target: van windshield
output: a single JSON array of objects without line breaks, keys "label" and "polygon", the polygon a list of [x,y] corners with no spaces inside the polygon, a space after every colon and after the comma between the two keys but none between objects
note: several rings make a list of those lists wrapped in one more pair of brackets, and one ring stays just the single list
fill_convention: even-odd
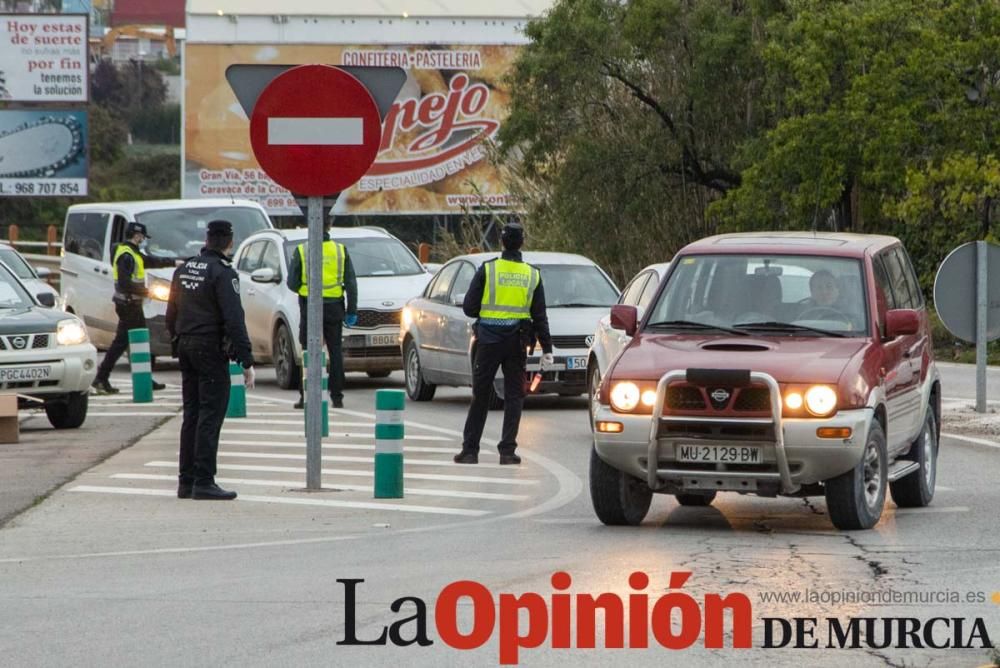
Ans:
[{"label": "van windshield", "polygon": [[255,208],[225,206],[227,207],[206,207],[162,210],[145,212],[136,215],[136,221],[145,224],[150,236],[147,250],[150,254],[170,258],[187,258],[198,254],[204,245],[208,223],[214,220],[226,220],[232,223],[234,234],[234,249],[251,234],[271,227],[263,213]]}]

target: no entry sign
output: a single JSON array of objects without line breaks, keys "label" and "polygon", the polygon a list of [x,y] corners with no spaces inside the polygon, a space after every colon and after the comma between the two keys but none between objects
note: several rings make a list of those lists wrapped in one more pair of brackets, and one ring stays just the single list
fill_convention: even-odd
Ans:
[{"label": "no entry sign", "polygon": [[273,79],[257,99],[250,120],[250,138],[254,153],[262,169],[276,182],[297,195],[324,196],[338,193],[357,182],[374,162],[381,139],[381,121],[376,103],[368,89],[354,77],[338,68],[326,65],[303,65],[288,70]]}]

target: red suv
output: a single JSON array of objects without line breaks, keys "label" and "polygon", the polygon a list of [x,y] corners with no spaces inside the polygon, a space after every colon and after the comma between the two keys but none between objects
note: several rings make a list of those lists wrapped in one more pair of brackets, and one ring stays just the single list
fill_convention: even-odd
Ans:
[{"label": "red suv", "polygon": [[933,499],[939,438],[940,380],[933,358],[927,311],[909,257],[899,241],[893,237],[844,234],[760,233],[715,236],[682,248],[641,323],[633,306],[612,306],[611,324],[633,338],[613,364],[592,398],[594,438],[590,467],[591,498],[598,518],[606,524],[638,524],[645,518],[654,492],[673,494],[682,505],[710,505],[718,491],[789,496],[825,495],[830,519],[840,529],[867,529],[879,522],[888,489],[898,506],[925,506]]}]

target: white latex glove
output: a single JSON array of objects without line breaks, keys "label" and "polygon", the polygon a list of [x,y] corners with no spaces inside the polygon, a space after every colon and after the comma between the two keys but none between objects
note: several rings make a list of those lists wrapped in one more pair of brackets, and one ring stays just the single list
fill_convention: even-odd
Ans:
[{"label": "white latex glove", "polygon": [[249,390],[254,389],[255,385],[255,371],[253,367],[243,369],[244,385]]},{"label": "white latex glove", "polygon": [[540,367],[543,372],[554,366],[554,357],[552,353],[546,353],[542,355],[540,362]]}]

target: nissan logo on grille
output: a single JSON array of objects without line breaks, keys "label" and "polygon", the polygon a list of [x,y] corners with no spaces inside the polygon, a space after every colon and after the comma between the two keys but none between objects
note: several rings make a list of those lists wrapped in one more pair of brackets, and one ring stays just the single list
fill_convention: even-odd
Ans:
[{"label": "nissan logo on grille", "polygon": [[10,338],[10,342],[12,347],[19,350],[24,348],[27,344],[27,337],[21,336],[18,336]]},{"label": "nissan logo on grille", "polygon": [[709,395],[714,408],[720,410],[726,407],[731,396],[731,392],[724,388],[718,388],[711,391]]}]

